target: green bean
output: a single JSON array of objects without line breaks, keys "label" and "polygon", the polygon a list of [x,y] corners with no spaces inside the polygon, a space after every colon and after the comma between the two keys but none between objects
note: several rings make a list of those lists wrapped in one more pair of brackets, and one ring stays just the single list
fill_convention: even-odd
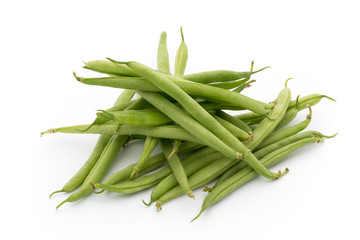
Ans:
[{"label": "green bean", "polygon": [[[167,176],[172,173],[170,166],[166,166],[160,170],[153,173],[131,181],[122,182],[114,185],[102,184],[96,183],[93,187],[96,189],[102,189],[114,192],[123,193],[133,193],[152,186],[159,182]],[[204,151],[196,152],[182,159],[182,164],[185,166],[198,159],[198,156],[203,156],[201,155],[205,152]],[[211,151],[215,152],[214,150]]]},{"label": "green bean", "polygon": [[190,133],[196,135],[196,139],[200,139],[204,142],[209,146],[219,151],[228,156],[237,157],[237,153],[229,147],[194,119],[185,113],[173,104],[164,98],[160,95],[156,93],[137,91],[138,94],[149,102],[162,112],[181,126]]},{"label": "green bean", "polygon": [[65,200],[59,204],[56,208],[58,208],[62,205],[67,202],[72,202],[77,201],[89,195],[92,191],[90,184],[96,182],[100,182],[112,163],[116,156],[119,150],[123,145],[126,141],[128,137],[126,136],[112,136],[112,137],[103,151],[99,159],[94,166],[89,174],[84,181],[80,189],[76,192],[71,195]]},{"label": "green bean", "polygon": [[[221,167],[217,166],[207,166],[190,176],[189,180],[190,186],[193,189],[204,184],[205,184],[214,179],[222,173],[227,172],[229,178],[238,171],[248,166],[244,161],[234,160],[235,161],[223,160],[227,162],[218,163]],[[291,144],[297,141],[303,140],[305,138],[311,138],[315,137],[319,138],[326,137],[334,137],[336,134],[332,136],[326,136],[318,132],[314,131],[310,131],[308,132],[302,133],[291,136],[276,143],[277,144],[270,145],[263,150],[253,154],[260,160],[264,155],[264,153],[267,154],[280,148]],[[160,194],[163,194],[158,201],[157,207],[160,211],[162,204],[182,194],[180,187],[176,187],[172,189],[165,188],[165,191],[160,192],[156,197],[159,197]],[[205,191],[210,191],[214,188],[210,187]],[[157,198],[152,198],[153,201]],[[231,171],[234,167],[236,168]]]},{"label": "green bean", "polygon": [[122,92],[117,99],[114,104],[113,107],[117,107],[120,106],[122,107],[118,111],[125,110],[128,106],[125,107],[125,105],[123,106],[121,105],[128,103],[130,103],[132,98],[134,97],[135,93],[135,91],[129,90],[123,90]]},{"label": "green bean", "polygon": [[[209,193],[203,202],[201,209],[199,213],[192,221],[198,218],[205,209],[219,201],[228,195],[240,186],[257,176],[257,173],[250,168],[251,167],[246,167],[237,173],[220,184],[214,189]],[[292,152],[310,143],[317,142],[323,139],[316,137],[307,138],[291,144],[281,148],[267,155],[260,160],[265,166],[269,167],[281,161]]]},{"label": "green bean", "polygon": [[253,74],[257,73],[269,67],[266,67],[253,72],[238,72],[226,70],[219,70],[203,72],[186,75],[183,78],[194,82],[203,83],[219,82],[230,81],[249,77]]},{"label": "green bean", "polygon": [[[289,115],[288,116],[283,118],[290,120],[295,119],[294,115],[299,111],[305,109],[307,105],[313,106],[320,102],[322,98],[327,98],[331,100],[335,101],[334,99],[329,97],[325,95],[316,94],[312,94],[306,96],[302,98],[298,98],[295,100],[291,101],[288,107],[288,111],[291,111],[285,115]],[[233,116],[249,124],[259,123],[264,117],[258,114],[252,112],[248,112],[248,113],[241,114]],[[284,126],[289,122],[287,121],[289,120],[284,120],[284,122],[287,122],[286,124],[280,123],[282,124],[279,123],[280,126]],[[296,111],[296,107],[297,109],[298,111]],[[277,129],[279,128],[278,126]]]},{"label": "green bean", "polygon": [[171,159],[172,155],[177,154],[180,147],[182,143],[182,141],[177,139],[174,140],[174,145],[171,152],[168,157],[169,158]]},{"label": "green bean", "polygon": [[[166,34],[167,33],[163,32],[160,39],[158,50],[158,58],[157,56],[158,70],[159,72],[167,75],[171,75],[170,70],[169,61],[169,57],[166,44]],[[177,75],[182,76],[185,70],[187,59],[187,48],[184,42],[183,33],[181,27],[182,42],[179,49],[178,49],[175,62],[175,75]],[[177,153],[178,150],[181,144],[181,140],[175,139],[174,141],[175,145],[172,151],[167,158],[171,159],[172,155]],[[186,58],[184,58],[185,56],[186,53]],[[162,63],[164,62],[165,64]]]},{"label": "green bean", "polygon": [[40,134],[43,135],[49,133],[54,133],[58,132],[67,133],[89,134],[87,133],[96,134],[124,135],[142,135],[154,137],[163,138],[174,139],[174,138],[183,140],[196,142],[205,145],[203,141],[196,137],[195,137],[187,131],[181,127],[172,125],[154,126],[150,127],[146,126],[119,125],[118,123],[113,123],[110,122],[94,126],[85,132],[79,131],[79,129],[84,129],[90,126],[88,125],[81,125],[66,127],[56,128],[45,131]]},{"label": "green bean", "polygon": [[291,102],[289,106],[289,108],[284,118],[279,124],[275,130],[277,130],[288,124],[297,116],[298,112],[304,109],[309,105],[310,107],[315,105],[320,102],[321,98],[327,98],[333,101],[335,101],[335,100],[325,95],[315,94],[313,94]]},{"label": "green bean", "polygon": [[[142,98],[138,98],[134,100],[133,100],[128,103],[122,104],[126,107],[123,108],[124,109],[127,107],[131,107],[129,109],[137,110],[150,108],[153,106],[147,102],[143,99]],[[111,108],[107,109],[108,112],[119,111],[121,110],[120,105],[119,106],[115,106]]]},{"label": "green bean", "polygon": [[252,133],[252,131],[248,125],[247,125],[241,120],[231,115],[226,113],[226,112],[219,110],[221,111],[216,111],[216,115],[225,120],[231,123],[241,129],[247,132],[251,135]]},{"label": "green bean", "polygon": [[[50,199],[53,194],[63,192],[71,192],[81,185],[84,181],[100,157],[104,149],[110,140],[111,139],[111,135],[104,134],[99,136],[99,138],[91,154],[88,159],[84,164],[70,180],[63,186],[61,190],[56,191],[52,193],[49,197]],[[124,90],[120,95],[116,101],[114,105],[115,106],[121,105],[122,103],[129,102],[133,96],[135,92],[131,90]],[[126,107],[122,108],[125,109]]]},{"label": "green bean", "polygon": [[333,101],[337,101],[336,100],[326,95],[314,94],[310,94],[312,95],[308,95],[302,98],[299,98],[298,101],[296,100],[291,101],[290,105],[289,103],[289,108],[295,107],[299,109],[300,110],[307,108],[307,105],[313,106],[320,102],[322,98],[326,98]]},{"label": "green bean", "polygon": [[[219,156],[221,157],[214,162],[201,169],[192,175],[188,179],[191,189],[194,189],[205,184],[214,179],[220,175],[229,168],[229,164],[231,166],[235,164],[238,160]],[[164,194],[157,200],[156,205],[157,210],[161,210],[164,203],[174,198],[183,194],[183,192],[180,186],[176,186]]]},{"label": "green bean", "polygon": [[[253,132],[252,137],[253,137],[252,141],[245,142],[245,144],[250,150],[254,150],[274,129],[281,120],[285,113],[288,105],[290,101],[291,95],[290,91],[287,87],[287,83],[288,79],[285,84],[285,87],[278,95],[276,103],[274,107],[269,114],[269,119],[265,118]],[[271,179],[277,178],[287,173],[289,169],[286,169],[283,173],[279,170],[277,174],[273,173],[268,170],[266,171],[262,171],[261,175]],[[258,170],[252,166],[245,155],[244,161],[255,170],[259,172]],[[264,167],[263,166],[257,161],[258,166]],[[229,169],[232,166],[228,166]],[[254,157],[256,160],[255,156]]]},{"label": "green bean", "polygon": [[[334,137],[336,134],[332,136],[326,136],[318,132],[314,131],[309,131],[305,132],[286,137],[263,148],[255,151],[254,154],[259,160],[268,154],[280,148],[306,138],[316,137],[323,138],[323,137],[328,138]],[[205,190],[209,192],[219,184],[228,178],[232,176],[237,172],[244,168],[247,165],[243,163],[245,162],[241,162],[231,168],[222,175],[213,187],[207,187]]]},{"label": "green bean", "polygon": [[309,110],[309,114],[307,115],[305,120],[291,127],[286,128],[281,130],[276,131],[270,134],[258,147],[260,149],[269,145],[282,139],[293,135],[305,129],[309,124],[311,120],[312,116],[312,112],[310,106],[308,106]]},{"label": "green bean", "polygon": [[254,82],[256,82],[256,80],[250,80],[242,84],[232,91],[240,93],[242,91],[246,88],[248,88],[252,86],[251,84]]},{"label": "green bean", "polygon": [[159,142],[159,138],[147,137],[144,145],[143,151],[138,162],[134,168],[129,178],[130,180],[137,176],[142,167],[146,162],[149,158],[150,155],[154,150],[158,144]]},{"label": "green bean", "polygon": [[93,61],[87,62],[83,68],[91,70],[96,72],[103,73],[116,76],[138,76],[137,74],[130,69],[125,65],[123,64],[119,64],[108,61],[102,60],[95,60]]},{"label": "green bean", "polygon": [[169,157],[172,152],[172,146],[169,140],[163,139],[160,140],[160,145],[162,150],[168,161],[170,167],[176,179],[183,190],[187,196],[191,198],[195,198],[193,192],[192,192],[188,182],[186,173],[182,164],[177,154],[176,153],[172,155]]},{"label": "green bean", "polygon": [[177,51],[176,57],[175,59],[175,63],[174,76],[178,77],[182,77],[184,74],[187,62],[188,56],[188,49],[184,41],[184,37],[182,29],[182,26],[180,29],[182,40],[182,41]]},{"label": "green bean", "polygon": [[293,121],[296,117],[299,111],[299,110],[295,108],[291,108],[287,110],[283,118],[279,123],[274,130],[275,131],[280,129],[288,124]]},{"label": "green bean", "polygon": [[[190,176],[198,171],[203,168],[207,166],[218,159],[223,157],[224,156],[220,153],[212,149],[207,147],[202,149],[191,155],[190,154],[191,158],[198,159],[193,162],[190,163],[184,167],[187,176]],[[153,190],[151,194],[151,198],[150,203],[149,203],[145,205],[149,205],[153,202],[157,200],[163,195],[170,190],[178,185],[178,183],[174,175],[175,174],[170,174],[170,175],[157,184],[157,185]],[[185,158],[184,161],[182,162],[185,162]]]},{"label": "green bean", "polygon": [[[216,182],[214,186],[210,187],[206,185],[205,186],[203,189],[204,192],[210,192],[218,185],[227,179],[234,175],[239,171],[248,166],[247,165],[244,161],[241,161],[223,173],[219,179]],[[256,156],[255,153],[254,155]]]},{"label": "green bean", "polygon": [[[261,115],[265,116],[267,112],[265,108],[272,108],[272,104],[266,104],[250,98],[238,93],[215,87],[210,86],[205,84],[201,84],[193,82],[187,82],[173,76],[162,75],[161,73],[156,72],[151,69],[147,69],[152,71],[158,76],[169,82],[169,80],[180,88],[188,94],[192,96],[196,96],[205,99],[217,102],[225,103],[229,105],[242,107],[248,109]],[[95,85],[111,87],[128,89],[144,91],[157,92],[162,92],[162,90],[146,80],[141,78],[119,77],[93,78],[85,78],[79,77],[75,75],[77,80],[82,83],[90,85]]]},{"label": "green bean", "polygon": [[214,118],[224,127],[236,137],[241,140],[249,140],[250,138],[249,134],[243,130],[234,125],[226,120],[223,119],[215,115],[214,114]]},{"label": "green bean", "polygon": [[[156,169],[161,166],[162,166],[167,162],[165,157],[163,153],[162,153],[151,156],[146,162],[145,162],[142,168],[138,174],[138,176],[140,176],[151,171]],[[118,183],[129,178],[131,174],[133,169],[136,165],[136,163],[134,163],[115,173],[109,176],[104,182],[104,184],[109,185],[113,185]],[[188,153],[194,150],[198,150],[204,146],[193,142],[185,142],[179,149],[178,154],[181,154]]]},{"label": "green bean", "polygon": [[[255,82],[255,80],[248,81],[250,80],[250,78],[251,74],[250,76],[245,78],[244,80],[246,81],[243,83],[235,89],[232,91],[237,92],[238,92],[238,93],[242,91],[246,88],[250,87],[252,82]],[[250,73],[254,72],[253,71],[254,61],[251,62]]]},{"label": "green bean", "polygon": [[256,150],[256,156],[258,156],[258,158],[261,158],[268,154],[270,152],[281,147],[288,145],[296,141],[298,141],[302,139],[317,136],[315,137],[324,138],[331,138],[335,136],[336,136],[336,134],[329,136],[324,135],[319,132],[315,131],[308,131],[296,134],[295,134],[273,143],[263,148],[259,149]]},{"label": "green bean", "polygon": [[258,127],[254,130],[252,135],[255,139],[252,141],[248,141],[246,144],[248,148],[252,150],[256,149],[257,146],[261,144],[262,141],[269,135],[270,135],[285,115],[286,111],[291,99],[291,95],[290,91],[287,87],[287,83],[288,79],[285,84],[285,88],[280,92],[277,98],[276,103],[273,109],[270,111],[269,115],[268,115],[270,119],[266,118],[262,120]]},{"label": "green bean", "polygon": [[248,80],[246,79],[239,79],[241,80],[237,80],[225,82],[218,82],[209,84],[210,86],[226,89],[231,89],[236,88],[243,84]]},{"label": "green bean", "polygon": [[[117,111],[121,111],[125,109],[134,110],[147,108],[152,105],[149,104],[149,103],[144,100],[140,98],[130,102],[132,103],[130,104],[123,104],[117,105],[107,110],[108,112]],[[96,125],[100,125],[110,120],[112,120],[112,118],[109,118],[109,116],[99,114],[98,112],[97,115],[97,116],[93,123],[88,126],[80,131],[85,132],[92,127]]]},{"label": "green bean", "polygon": [[102,152],[110,140],[112,136],[113,135],[109,135],[103,134],[101,135],[100,135],[94,148],[91,154],[88,159],[84,164],[68,182],[63,186],[61,190],[54,191],[49,197],[50,199],[52,195],[53,195],[57,193],[64,192],[68,193],[71,192],[80,186],[84,181],[98,160]]},{"label": "green bean", "polygon": [[159,71],[165,74],[171,74],[170,71],[169,57],[167,47],[166,40],[167,36],[166,32],[162,32],[160,36],[160,37],[157,54],[157,61],[158,71]]},{"label": "green bean", "polygon": [[[162,76],[175,84],[184,91],[190,95],[198,96],[204,99],[230,104],[236,106],[240,106],[251,111],[256,112],[261,115],[266,115],[266,109],[270,109],[274,107],[272,103],[268,104],[262,102],[245,96],[237,92],[231,91],[206,84],[197,83],[195,82],[187,81],[181,78],[173,76],[161,75]],[[237,101],[242,101],[241,103],[237,103]]]},{"label": "green bean", "polygon": [[[152,69],[146,66],[136,62],[126,62],[127,65],[136,72],[154,84],[179,102],[184,108],[191,115],[224,142],[228,146],[234,150],[237,151],[236,156],[231,156],[234,158],[238,158],[241,156],[247,155],[244,159],[245,162],[265,177],[272,179],[278,178],[287,172],[281,174],[281,172],[273,173],[260,164],[258,160],[253,156],[250,150],[228,131],[205,110],[193,99],[173,83]],[[172,113],[166,113],[161,110],[163,112],[169,117],[175,121],[180,125],[184,127],[183,125],[179,123],[179,119],[175,119],[168,115]],[[263,130],[273,129],[270,128],[266,129],[266,126],[273,126],[269,123],[267,124],[263,124],[264,126],[260,132],[267,132]],[[276,116],[278,107],[275,111],[274,108],[270,114]],[[223,148],[220,148],[224,154],[227,150]],[[257,137],[265,137],[258,134]],[[288,100],[286,106],[288,105],[290,100]],[[233,94],[240,95],[237,92]],[[219,149],[219,145],[215,147]],[[276,125],[279,122],[275,121]],[[211,135],[205,134],[209,137]],[[258,143],[261,142],[254,140]],[[145,96],[139,94],[143,97]],[[274,127],[277,126],[273,124]],[[289,91],[289,90],[285,87]]]},{"label": "green bean", "polygon": [[151,126],[164,125],[172,122],[172,120],[162,113],[157,111],[145,110],[129,110],[123,111],[109,112],[101,110],[98,111],[101,111],[100,116],[101,117],[102,115],[122,124],[125,124],[137,126]]},{"label": "green bean", "polygon": [[148,175],[128,181],[117,183],[119,184],[112,185],[97,183],[93,185],[93,189],[100,189],[112,192],[121,193],[134,193],[150,187],[158,183],[159,182],[171,173],[171,169],[168,167],[163,167],[163,168],[156,172],[152,174]]},{"label": "green bean", "polygon": [[[182,113],[182,111],[166,100],[159,95],[154,93],[144,92],[136,92],[149,102],[156,107],[162,112],[182,126],[190,132],[197,134],[198,138],[203,140],[209,146],[221,152],[225,155],[232,158],[240,158],[239,153],[234,154],[234,150],[231,149],[215,136],[208,131],[197,122],[187,115]],[[277,178],[281,176],[287,172],[281,174],[280,170],[278,173],[273,173],[268,170],[258,163],[258,161],[247,148],[230,133],[232,138],[225,139],[233,147],[235,147],[241,151],[244,157],[245,154],[244,162],[245,160],[249,165],[253,167],[263,175],[268,178]],[[234,139],[236,140],[232,142],[228,139]],[[222,139],[224,139],[223,134]],[[237,144],[237,142],[241,144]]]}]

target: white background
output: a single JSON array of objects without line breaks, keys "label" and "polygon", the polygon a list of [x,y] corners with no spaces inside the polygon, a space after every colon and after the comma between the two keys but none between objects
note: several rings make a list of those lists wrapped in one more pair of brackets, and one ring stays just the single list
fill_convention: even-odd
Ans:
[{"label": "white background", "polygon": [[[0,235],[7,235],[6,239],[17,239],[33,237],[40,239],[105,239],[109,237],[141,239],[216,239],[223,237],[250,239],[305,239],[326,238],[359,239],[359,179],[360,161],[358,152],[359,86],[359,17],[357,1],[252,1],[248,4],[241,1],[183,1],[51,1],[1,1],[0,6],[1,138],[1,226]],[[111,107],[121,90],[79,84],[72,76],[72,70],[84,76],[96,76],[82,69],[82,62],[109,57],[125,61],[136,60],[155,68],[158,39],[162,31],[167,31],[169,51],[172,67],[177,47],[180,43],[179,26],[183,27],[189,54],[187,73],[217,69],[248,70],[251,60],[255,60],[255,68],[267,66],[273,67],[255,76],[257,82],[244,94],[268,102],[274,99],[288,77],[295,78],[288,84],[294,97],[315,93],[327,94],[338,101],[324,100],[313,108],[313,120],[308,128],[328,134],[339,132],[338,136],[321,144],[308,146],[272,169],[290,168],[290,173],[278,181],[269,181],[260,177],[239,189],[222,201],[210,208],[194,223],[189,222],[197,213],[206,194],[195,190],[196,201],[181,197],[165,204],[162,212],[156,213],[154,205],[148,208],[141,203],[141,199],[149,199],[150,190],[128,196],[105,193],[99,196],[92,196],[73,204],[66,204],[56,212],[55,206],[67,196],[61,193],[48,200],[49,193],[60,188],[71,177],[87,158],[98,137],[91,135],[72,135],[58,134],[39,137],[39,132],[54,127],[86,123],[92,120],[97,109]],[[138,159],[141,151],[141,143],[131,145],[119,155],[111,171],[115,171]],[[295,121],[302,121],[306,114],[304,110]]]}]

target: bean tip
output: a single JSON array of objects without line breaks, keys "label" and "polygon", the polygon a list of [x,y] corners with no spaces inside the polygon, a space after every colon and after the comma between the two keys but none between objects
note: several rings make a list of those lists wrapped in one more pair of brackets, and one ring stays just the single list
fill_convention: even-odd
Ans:
[{"label": "bean tip", "polygon": [[54,191],[54,192],[50,194],[49,198],[50,200],[52,196],[57,193],[63,192],[65,191],[61,189],[61,190]]},{"label": "bean tip", "polygon": [[335,99],[330,97],[326,95],[322,95],[322,97],[324,97],[328,99],[336,102],[336,100]]},{"label": "bean tip", "polygon": [[147,206],[150,206],[152,203],[151,199],[149,203],[147,203],[145,202],[143,198],[142,200],[143,204]]},{"label": "bean tip", "polygon": [[119,61],[106,57],[108,58],[105,58],[111,62],[119,64],[124,64],[126,65],[130,62]]},{"label": "bean tip", "polygon": [[56,208],[56,210],[60,207],[65,203],[67,202],[67,199],[65,200],[59,204]]},{"label": "bean tip", "polygon": [[307,105],[308,110],[309,108],[309,113],[306,117],[306,119],[309,123],[311,121],[312,117],[312,110],[310,105],[308,103]]},{"label": "bean tip", "polygon": [[155,205],[158,213],[160,211],[162,210],[162,205],[160,201],[157,201]]},{"label": "bean tip", "polygon": [[275,177],[275,179],[278,179],[283,176],[289,172],[289,169],[287,168],[282,172],[283,171],[279,170]]},{"label": "bean tip", "polygon": [[198,214],[199,215],[197,215],[190,221],[192,222],[198,218],[202,213],[204,210],[203,208]]},{"label": "bean tip", "polygon": [[195,196],[191,190],[187,192],[187,196],[190,198],[195,199]]},{"label": "bean tip", "polygon": [[292,78],[288,78],[285,82],[285,88],[287,88],[287,85],[288,81],[294,79]]},{"label": "bean tip", "polygon": [[73,74],[75,78],[76,79],[78,80],[76,81],[82,82],[83,81],[83,77],[78,77],[74,71]]},{"label": "bean tip", "polygon": [[57,132],[55,128],[54,129],[50,129],[46,131],[44,131],[40,133],[40,137],[41,137],[46,134],[51,133],[56,133]]}]

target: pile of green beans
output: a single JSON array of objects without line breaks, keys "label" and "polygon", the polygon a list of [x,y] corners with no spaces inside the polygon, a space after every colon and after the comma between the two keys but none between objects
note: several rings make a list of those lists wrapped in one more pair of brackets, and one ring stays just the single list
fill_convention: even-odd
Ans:
[{"label": "pile of green beans", "polygon": [[[310,143],[318,143],[337,134],[328,137],[317,131],[300,132],[307,128],[312,118],[312,107],[324,98],[335,100],[325,95],[314,94],[292,100],[291,92],[287,85],[289,78],[275,100],[267,103],[246,96],[240,93],[256,80],[251,79],[253,75],[266,69],[253,70],[253,61],[249,71],[218,70],[185,74],[188,57],[188,48],[181,28],[181,43],[176,53],[174,72],[170,68],[166,32],[162,32],[157,50],[157,66],[156,70],[138,62],[123,62],[111,59],[89,61],[83,68],[107,75],[100,78],[85,78],[74,75],[79,82],[84,84],[119,88],[123,89],[120,95],[111,108],[98,110],[96,118],[87,124],[56,128],[45,131],[40,134],[53,133],[98,134],[99,138],[89,158],[73,177],[60,189],[50,195],[62,192],[72,194],[57,206],[58,208],[65,203],[78,201],[93,193],[99,194],[108,191],[123,194],[129,194],[153,187],[149,203],[142,202],[148,206],[154,203],[158,211],[162,209],[164,203],[176,197],[184,194],[191,198],[195,198],[194,189],[205,186],[203,191],[209,193],[205,198],[200,212],[194,219],[198,218],[203,211],[228,195],[242,185],[259,175],[269,179],[277,179],[288,173],[288,169],[272,172],[268,168],[282,160],[296,150]],[[119,151],[123,151],[125,144],[140,141],[145,143],[139,160],[105,178]],[[292,124],[298,112],[309,108],[309,113],[301,123]],[[226,110],[239,111],[236,115],[229,114]],[[212,180],[217,180],[213,186],[207,186]],[[154,154],[156,148],[162,152]]]}]

